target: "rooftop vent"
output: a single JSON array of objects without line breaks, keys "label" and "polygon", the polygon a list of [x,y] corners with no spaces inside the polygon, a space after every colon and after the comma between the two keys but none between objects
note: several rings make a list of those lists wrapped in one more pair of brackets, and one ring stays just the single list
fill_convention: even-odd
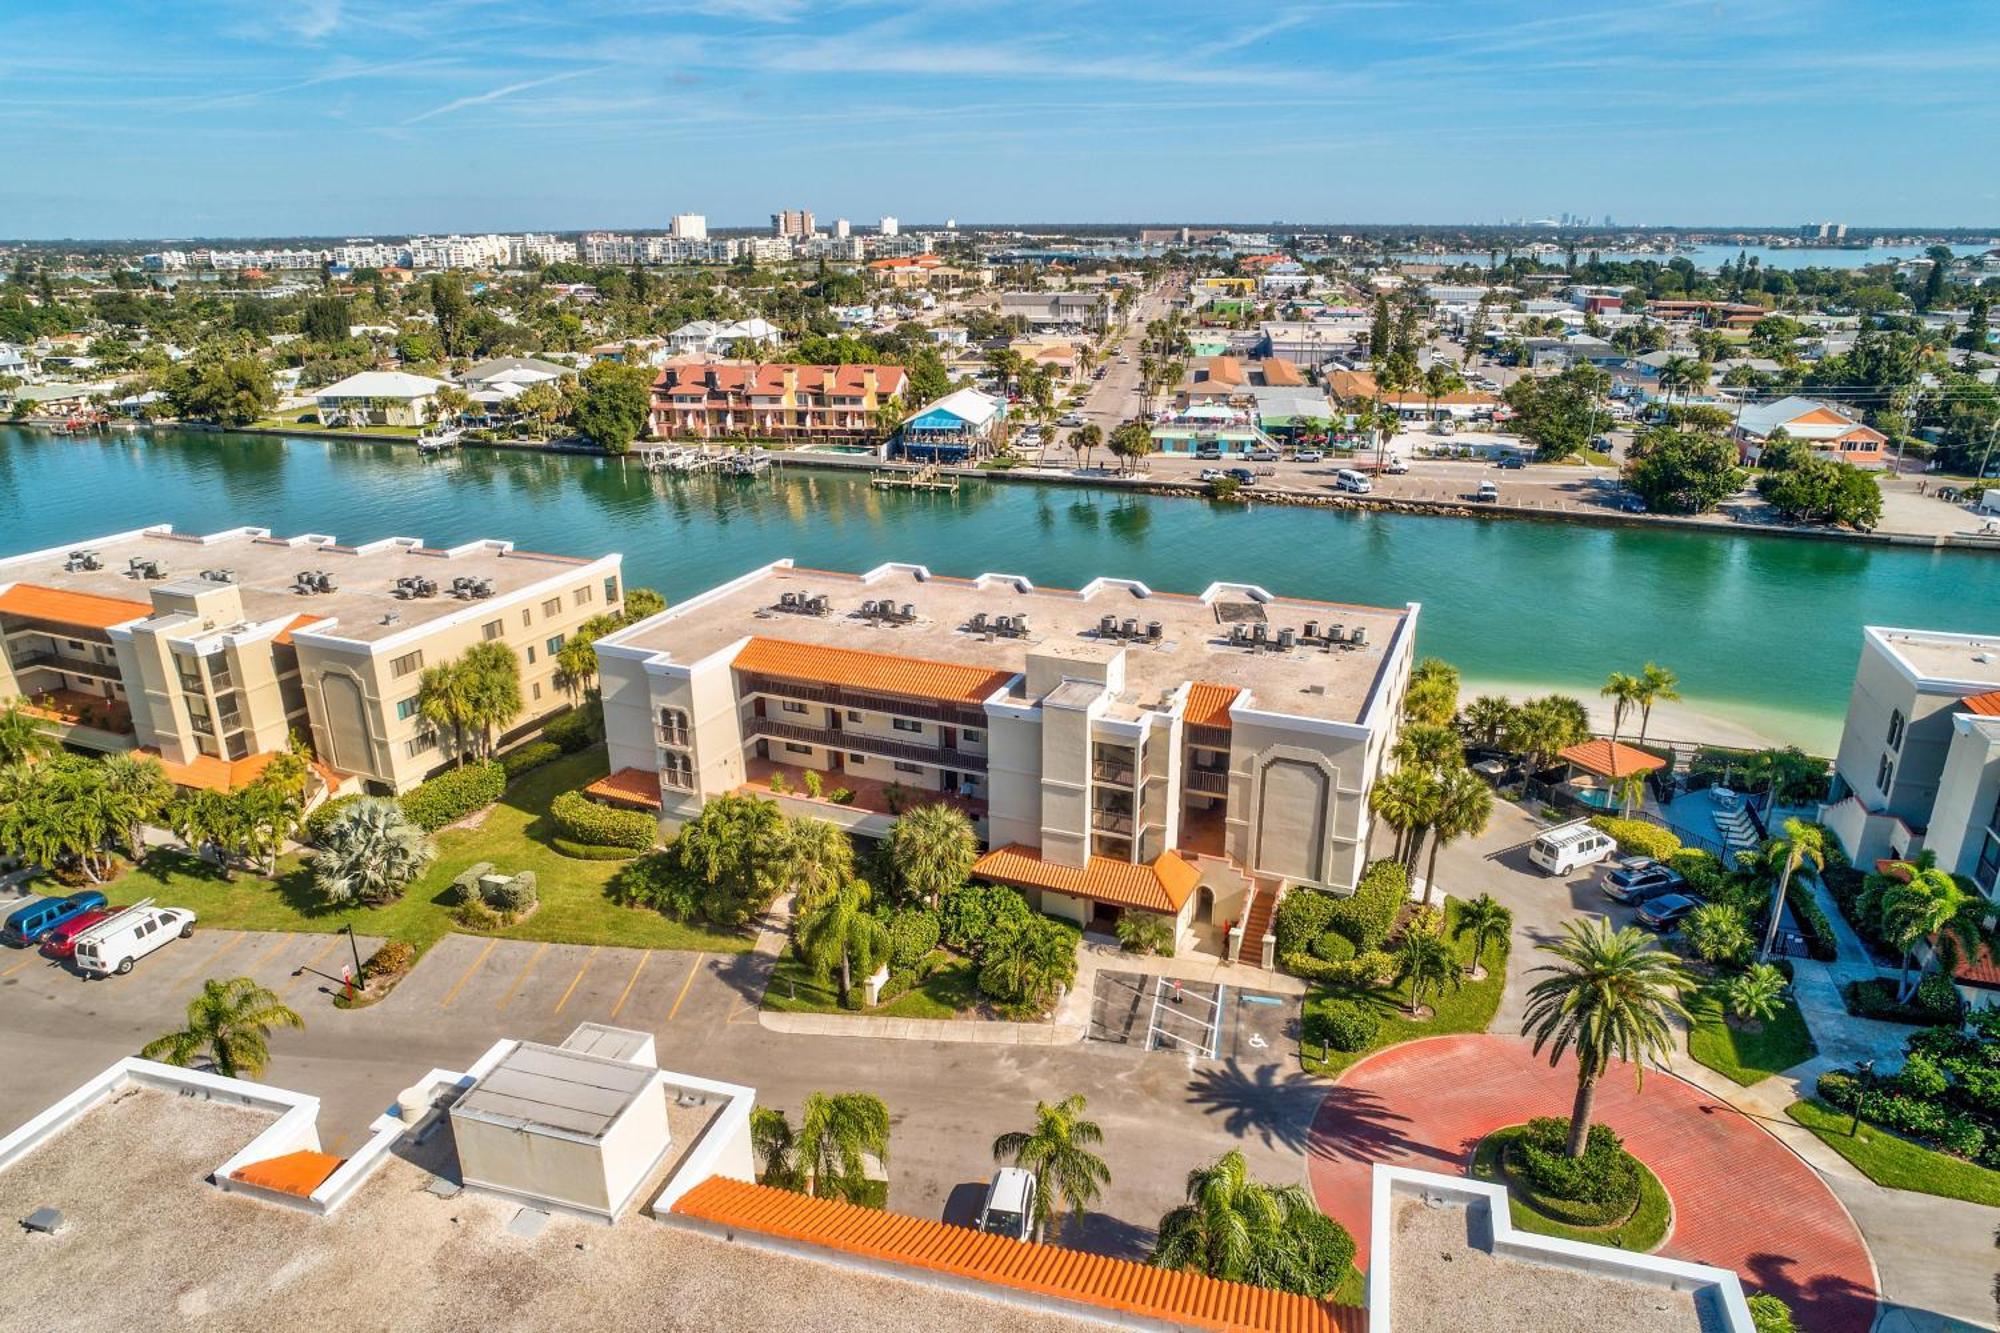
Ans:
[{"label": "rooftop vent", "polygon": [[401,616],[399,611],[391,610],[384,613],[381,619],[380,623],[384,625],[392,625],[400,622]]},{"label": "rooftop vent", "polygon": [[21,1224],[25,1230],[34,1233],[52,1236],[59,1234],[64,1230],[66,1224],[62,1211],[50,1206],[44,1206],[36,1209],[23,1219]]},{"label": "rooftop vent", "polygon": [[157,580],[166,577],[167,565],[156,559],[135,556],[128,559],[128,576],[143,580]]},{"label": "rooftop vent", "polygon": [[67,572],[94,571],[104,568],[100,554],[96,550],[82,549],[69,552],[64,567]]},{"label": "rooftop vent", "polygon": [[224,568],[202,570],[200,577],[204,580],[221,584],[234,584],[237,580],[234,569]]},{"label": "rooftop vent", "polygon": [[336,590],[338,585],[334,577],[322,571],[304,570],[295,575],[294,588],[296,592],[306,595],[329,593]]}]

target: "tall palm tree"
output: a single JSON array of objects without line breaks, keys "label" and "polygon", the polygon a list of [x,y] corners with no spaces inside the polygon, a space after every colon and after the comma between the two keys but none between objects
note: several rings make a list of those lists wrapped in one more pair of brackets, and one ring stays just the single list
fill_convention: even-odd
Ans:
[{"label": "tall palm tree", "polygon": [[1910,968],[1917,945],[1936,935],[1939,946],[1949,947],[1947,939],[1969,952],[1977,950],[1980,940],[1980,919],[1991,910],[1985,899],[1965,894],[1947,872],[1932,865],[1915,868],[1907,882],[1892,882],[1879,896],[1879,916],[1884,938],[1902,952],[1902,973],[1898,997],[1906,1002],[1915,987]]},{"label": "tall palm tree", "polygon": [[1407,767],[1396,769],[1382,777],[1370,791],[1369,803],[1372,813],[1397,834],[1394,857],[1408,869],[1414,861],[1417,847],[1429,822],[1433,782],[1431,776],[1421,768]]},{"label": "tall palm tree", "polygon": [[1552,1066],[1573,1049],[1579,1071],[1566,1151],[1571,1158],[1581,1157],[1587,1143],[1597,1084],[1613,1056],[1633,1064],[1636,1079],[1642,1084],[1645,1059],[1665,1059],[1675,1043],[1671,1019],[1689,1017],[1678,995],[1691,984],[1680,962],[1634,926],[1614,930],[1606,918],[1588,917],[1564,923],[1565,937],[1537,946],[1559,961],[1533,970],[1552,974],[1532,986],[1522,1031],[1532,1037],[1536,1055],[1548,1046]]},{"label": "tall palm tree", "polygon": [[1104,435],[1101,427],[1095,423],[1087,423],[1071,434],[1072,448],[1080,445],[1083,452],[1083,465],[1088,468],[1095,449],[1102,446],[1104,442]]},{"label": "tall palm tree", "polygon": [[1404,701],[1404,715],[1412,721],[1448,726],[1456,716],[1461,679],[1458,668],[1440,658],[1426,657],[1412,669]]},{"label": "tall palm tree", "polygon": [[1785,820],[1782,836],[1768,840],[1761,851],[1764,864],[1779,866],[1778,876],[1774,882],[1768,921],[1758,956],[1758,962],[1768,961],[1775,944],[1790,881],[1802,864],[1809,864],[1815,872],[1823,869],[1826,861],[1825,833],[1822,826],[1795,818]]},{"label": "tall palm tree", "polygon": [[19,764],[48,753],[55,748],[54,742],[42,729],[42,721],[27,711],[24,703],[18,697],[0,708],[0,766]]},{"label": "tall palm tree", "polygon": [[902,812],[891,826],[884,846],[900,897],[934,906],[943,894],[963,885],[978,854],[978,838],[970,818],[959,808],[939,802],[917,806]]},{"label": "tall palm tree", "polygon": [[881,1098],[862,1093],[813,1093],[807,1095],[797,1140],[798,1160],[810,1193],[818,1197],[837,1197],[852,1200],[865,1179],[866,1159],[870,1156],[885,1167],[889,1157],[890,1114]]},{"label": "tall palm tree", "polygon": [[1427,722],[1411,722],[1404,726],[1392,751],[1399,765],[1436,770],[1442,770],[1463,762],[1463,742],[1457,730],[1450,725]]},{"label": "tall palm tree", "polygon": [[852,879],[838,889],[815,910],[800,917],[795,928],[798,953],[816,979],[823,981],[837,968],[840,980],[839,997],[844,1006],[851,991],[854,967],[860,966],[864,976],[871,975],[889,954],[889,935],[882,921],[864,911],[870,897],[869,885]]},{"label": "tall palm tree", "polygon": [[1639,688],[1635,697],[1640,710],[1641,724],[1638,741],[1642,747],[1645,743],[1652,709],[1657,702],[1680,700],[1677,674],[1670,669],[1648,661],[1639,676]]},{"label": "tall palm tree", "polygon": [[269,1059],[268,1036],[274,1028],[304,1029],[304,1020],[269,990],[247,976],[226,980],[206,980],[199,994],[187,1005],[187,1028],[157,1038],[142,1048],[141,1057],[187,1068],[205,1054],[209,1067],[221,1076],[255,1078],[267,1067]]},{"label": "tall palm tree", "polygon": [[1317,1208],[1300,1184],[1268,1185],[1251,1178],[1241,1150],[1231,1149],[1215,1162],[1189,1171],[1185,1202],[1163,1215],[1149,1262],[1156,1267],[1193,1272],[1228,1281],[1276,1285],[1268,1280],[1283,1265],[1288,1231]]},{"label": "tall palm tree", "polygon": [[1464,707],[1462,718],[1465,726],[1480,743],[1490,746],[1498,743],[1516,713],[1516,707],[1509,699],[1494,695],[1482,695],[1474,698]]},{"label": "tall palm tree", "polygon": [[461,660],[424,668],[419,680],[418,713],[425,721],[449,734],[457,761],[462,766],[467,752],[466,741],[478,717],[478,683],[465,668]]},{"label": "tall palm tree", "polygon": [[855,858],[853,844],[846,831],[826,820],[802,818],[788,821],[784,830],[780,882],[790,887],[795,895],[795,910],[802,915],[819,910],[855,877]]},{"label": "tall palm tree", "polygon": [[796,1137],[789,1121],[783,1112],[774,1108],[759,1106],[752,1109],[750,1125],[752,1153],[759,1164],[758,1176],[760,1183],[780,1188],[797,1189],[799,1184]]},{"label": "tall palm tree", "polygon": [[490,757],[493,747],[493,734],[496,728],[505,729],[524,709],[520,677],[520,661],[513,649],[503,642],[495,640],[478,643],[467,649],[460,660],[472,679],[473,723],[480,732],[482,752]]},{"label": "tall palm tree", "polygon": [[1611,740],[1615,743],[1625,717],[1629,711],[1638,704],[1641,687],[1640,678],[1624,672],[1613,672],[1608,676],[1605,684],[1600,690],[1600,696],[1612,699],[1612,717]]},{"label": "tall palm tree", "polygon": [[1444,769],[1437,775],[1432,790],[1429,855],[1426,868],[1424,905],[1431,906],[1436,885],[1435,878],[1438,854],[1446,843],[1485,832],[1493,807],[1493,792],[1486,782],[1461,762]]},{"label": "tall palm tree", "polygon": [[1485,892],[1461,905],[1453,930],[1455,937],[1470,933],[1474,938],[1474,955],[1470,976],[1476,981],[1487,975],[1482,959],[1488,939],[1498,935],[1503,935],[1511,928],[1513,920],[1512,911]]},{"label": "tall palm tree", "polygon": [[1395,962],[1394,981],[1409,984],[1409,1011],[1414,1019],[1424,1015],[1424,998],[1433,991],[1457,990],[1463,983],[1463,973],[1453,948],[1445,938],[1435,909],[1423,907],[1410,919],[1392,951]]},{"label": "tall palm tree", "polygon": [[1002,1133],[992,1142],[995,1161],[1009,1161],[1032,1172],[1036,1181],[1036,1226],[1080,1220],[1112,1178],[1107,1164],[1090,1149],[1104,1142],[1101,1128],[1093,1121],[1083,1118],[1087,1100],[1078,1093],[1054,1103],[1037,1101],[1035,1110],[1036,1122],[1034,1130]]}]

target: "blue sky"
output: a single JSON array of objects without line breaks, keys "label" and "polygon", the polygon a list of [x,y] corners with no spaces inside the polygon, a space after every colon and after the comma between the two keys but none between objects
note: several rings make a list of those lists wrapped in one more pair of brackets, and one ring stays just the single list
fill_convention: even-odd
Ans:
[{"label": "blue sky", "polygon": [[1982,0],[1901,5],[1823,0],[1707,0],[1559,5],[1431,0],[1306,0],[1265,4],[826,0],[26,0],[0,7],[0,235],[118,237],[400,233],[412,231],[661,227],[673,211],[705,212],[713,225],[762,223],[774,208],[805,205],[825,219],[1091,220],[1482,221],[1572,211],[1628,222],[2000,226],[2000,7]]}]

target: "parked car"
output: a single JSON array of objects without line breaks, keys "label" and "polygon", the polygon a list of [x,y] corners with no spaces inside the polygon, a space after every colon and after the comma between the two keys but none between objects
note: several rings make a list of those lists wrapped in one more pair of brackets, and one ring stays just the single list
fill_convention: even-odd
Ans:
[{"label": "parked car", "polygon": [[1227,470],[1227,476],[1241,484],[1246,485],[1254,484],[1256,480],[1256,475],[1251,469],[1243,467],[1234,467]]},{"label": "parked car", "polygon": [[1500,497],[1499,489],[1496,483],[1490,482],[1481,482],[1478,487],[1473,497],[1475,502],[1484,503],[1496,503]]},{"label": "parked car", "polygon": [[1565,876],[1580,868],[1597,863],[1613,854],[1615,844],[1609,836],[1581,818],[1546,830],[1529,845],[1529,859],[1547,874]]},{"label": "parked car", "polygon": [[1526,462],[1525,457],[1515,453],[1508,453],[1499,457],[1496,464],[1499,468],[1507,470],[1525,470]]},{"label": "parked car", "polygon": [[1391,453],[1382,464],[1380,469],[1383,473],[1398,475],[1406,474],[1409,470],[1408,464],[1398,456]]},{"label": "parked car", "polygon": [[1324,456],[1321,450],[1309,448],[1297,451],[1294,455],[1294,460],[1303,463],[1315,463],[1323,461]]},{"label": "parked car", "polygon": [[1682,894],[1667,894],[1648,901],[1639,909],[1636,920],[1648,928],[1662,934],[1672,933],[1689,914],[1702,905],[1701,900]]},{"label": "parked car", "polygon": [[118,912],[81,933],[75,941],[74,961],[79,970],[92,975],[127,974],[139,960],[176,938],[189,938],[194,932],[196,914],[185,908],[157,908],[149,899]]},{"label": "parked car", "polygon": [[1245,457],[1251,462],[1276,462],[1280,460],[1281,454],[1279,450],[1271,447],[1258,447],[1247,451]]},{"label": "parked car", "polygon": [[1218,460],[1223,456],[1219,444],[1213,443],[1205,443],[1197,446],[1195,457],[1202,460]]},{"label": "parked car", "polygon": [[1435,422],[1431,430],[1436,435],[1449,437],[1455,434],[1457,429],[1455,421],[1447,416]]},{"label": "parked car", "polygon": [[1221,468],[1203,468],[1198,471],[1197,479],[1204,482],[1222,479],[1227,475]]},{"label": "parked car", "polygon": [[1337,489],[1346,492],[1364,494],[1372,492],[1372,482],[1366,474],[1352,469],[1342,468],[1336,473],[1335,484]]},{"label": "parked car", "polygon": [[1065,427],[1081,427],[1084,423],[1084,419],[1080,413],[1074,412],[1068,412],[1059,417],[1057,425]]},{"label": "parked car", "polygon": [[1600,452],[1609,452],[1612,447],[1612,440],[1607,435],[1597,435],[1590,440],[1590,448]]},{"label": "parked car", "polygon": [[41,951],[48,957],[61,959],[70,957],[74,951],[77,938],[85,931],[113,914],[109,907],[92,908],[71,918],[47,933],[41,941]]},{"label": "parked car", "polygon": [[1619,506],[1622,511],[1628,513],[1638,514],[1647,512],[1648,507],[1646,501],[1640,496],[1635,493],[1626,493],[1621,497]]},{"label": "parked car", "polygon": [[0,927],[0,940],[15,947],[30,947],[39,943],[49,932],[85,912],[105,907],[107,900],[101,892],[92,890],[79,892],[60,898],[45,897],[32,899],[8,914],[4,927]]},{"label": "parked car", "polygon": [[990,1184],[979,1217],[978,1230],[1024,1241],[1032,1237],[1037,1186],[1033,1173],[1020,1167],[1003,1167],[996,1172]]},{"label": "parked car", "polygon": [[1650,858],[1621,859],[1606,875],[1601,888],[1604,895],[1620,903],[1636,905],[1678,890],[1684,883],[1683,877],[1670,867]]}]

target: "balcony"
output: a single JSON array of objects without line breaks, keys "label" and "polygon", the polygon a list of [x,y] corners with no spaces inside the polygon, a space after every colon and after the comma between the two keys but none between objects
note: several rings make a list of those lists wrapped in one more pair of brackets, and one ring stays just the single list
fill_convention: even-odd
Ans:
[{"label": "balcony", "polygon": [[10,656],[15,670],[48,669],[101,680],[118,681],[122,679],[117,664],[100,662],[47,651],[16,652]]},{"label": "balcony", "polygon": [[1129,787],[1133,785],[1135,776],[1135,769],[1130,763],[1107,762],[1101,760],[1093,763],[1091,772],[1094,781]]},{"label": "balcony", "polygon": [[922,763],[958,771],[984,772],[988,764],[984,756],[960,750],[915,744],[853,732],[809,726],[769,717],[753,717],[744,720],[744,735],[750,738],[758,737],[818,745],[826,748],[909,762]]},{"label": "balcony", "polygon": [[659,724],[656,729],[659,744],[666,747],[681,749],[691,749],[691,730],[685,727],[671,727]]},{"label": "balcony", "polygon": [[1231,728],[1192,724],[1188,724],[1184,730],[1185,739],[1188,744],[1204,748],[1228,751],[1231,747]]},{"label": "balcony", "polygon": [[1211,769],[1190,765],[1184,772],[1184,783],[1188,790],[1210,795],[1227,796],[1229,792],[1229,777],[1227,769]]},{"label": "balcony", "polygon": [[763,694],[824,704],[831,707],[880,712],[911,718],[918,718],[983,731],[989,723],[983,710],[917,699],[864,693],[835,686],[783,679],[759,674],[747,673],[742,677],[742,693]]},{"label": "balcony", "polygon": [[[819,772],[823,793],[816,798],[808,794],[805,768],[751,758],[746,763],[746,782],[736,790],[741,794],[799,802],[812,807],[803,812],[850,826],[850,819],[838,817],[841,812],[849,812],[856,822],[865,822],[867,816],[879,817],[875,822],[893,818],[898,812],[922,805],[945,805],[962,811],[982,829],[989,809],[986,800],[965,798],[952,793],[867,778],[851,772],[831,771]],[[846,788],[852,798],[839,804],[827,799],[827,793]],[[772,778],[781,778],[785,789],[782,793],[772,791]],[[893,787],[899,790],[893,803],[888,794]]]},{"label": "balcony", "polygon": [[1135,822],[1131,813],[1105,809],[1093,809],[1092,814],[1091,827],[1095,831],[1118,835],[1129,839],[1135,831]]}]

